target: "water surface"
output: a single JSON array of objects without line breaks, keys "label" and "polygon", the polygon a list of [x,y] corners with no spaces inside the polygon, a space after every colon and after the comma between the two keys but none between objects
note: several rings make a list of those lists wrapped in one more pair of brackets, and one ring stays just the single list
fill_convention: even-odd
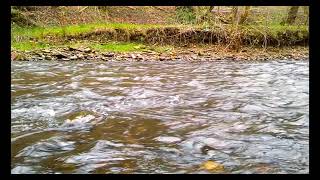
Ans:
[{"label": "water surface", "polygon": [[276,61],[261,63],[246,63],[222,61],[204,63],[176,62],[48,62],[12,62],[11,109],[11,149],[12,173],[212,173],[199,168],[204,161],[212,160],[225,166],[225,173],[309,173],[309,63],[305,61]]}]

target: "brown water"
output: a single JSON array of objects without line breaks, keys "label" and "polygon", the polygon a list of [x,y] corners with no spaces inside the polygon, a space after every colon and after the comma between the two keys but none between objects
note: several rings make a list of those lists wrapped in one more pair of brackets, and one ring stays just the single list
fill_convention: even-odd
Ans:
[{"label": "brown water", "polygon": [[225,168],[224,173],[309,173],[309,63],[305,61],[277,61],[262,63],[244,63],[223,61],[206,63],[170,62],[140,62],[44,62],[12,62],[11,109],[12,123],[11,127],[12,173],[212,173],[200,168],[201,163],[211,160],[222,164]]}]

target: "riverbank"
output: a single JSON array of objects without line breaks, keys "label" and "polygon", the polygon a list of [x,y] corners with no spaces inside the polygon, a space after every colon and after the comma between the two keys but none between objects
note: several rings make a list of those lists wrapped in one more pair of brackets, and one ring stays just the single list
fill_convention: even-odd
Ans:
[{"label": "riverbank", "polygon": [[274,25],[270,26],[252,25],[240,25],[236,26],[227,24],[225,25],[203,26],[197,25],[193,26],[187,25],[166,25],[144,24],[109,23],[108,23],[86,24],[63,26],[41,27],[23,27],[13,26],[11,41],[13,47],[19,48],[21,45],[39,47],[61,44],[80,41],[87,41],[99,43],[106,43],[111,41],[124,42],[132,42],[143,43],[147,45],[162,45],[189,46],[194,44],[215,45],[226,45],[238,50],[242,46],[274,47],[293,46],[308,46],[309,40],[309,32],[307,26],[288,26]]},{"label": "riverbank", "polygon": [[308,46],[309,36],[308,27],[288,26],[282,26],[276,25],[268,27],[252,26],[236,26],[228,25],[211,27],[180,25],[140,24],[112,23],[105,23],[103,24],[92,24],[74,25],[51,27],[23,27],[13,26],[12,31],[11,43],[12,51],[12,60],[60,60],[64,61],[81,60],[89,60],[93,59],[106,61],[113,60],[158,60],[162,61],[173,60],[202,61],[206,61],[223,59],[238,60],[259,60],[282,59],[309,59]]},{"label": "riverbank", "polygon": [[196,46],[187,48],[185,47],[169,47],[166,49],[157,48],[153,50],[145,48],[130,52],[111,52],[107,50],[82,46],[78,47],[60,47],[31,50],[13,50],[11,54],[11,60],[22,61],[39,61],[46,60],[69,61],[123,61],[197,61],[208,61],[223,60],[246,61],[256,61],[279,60],[309,60],[309,51],[308,47],[299,47],[265,48],[243,48],[239,51],[230,51],[224,46],[213,45],[211,46]]}]

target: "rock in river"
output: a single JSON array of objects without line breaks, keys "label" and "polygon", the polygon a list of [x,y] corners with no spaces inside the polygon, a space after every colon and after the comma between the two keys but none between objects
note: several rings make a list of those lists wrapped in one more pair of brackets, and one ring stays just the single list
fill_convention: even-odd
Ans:
[{"label": "rock in river", "polygon": [[223,165],[213,161],[208,161],[204,162],[201,166],[200,169],[204,169],[211,172],[219,172],[224,171],[224,167]]},{"label": "rock in river", "polygon": [[71,61],[72,60],[76,60],[78,57],[75,55],[69,57]]},{"label": "rock in river", "polygon": [[66,58],[63,58],[59,60],[63,61],[70,61],[72,59]]},{"label": "rock in river", "polygon": [[92,52],[93,51],[89,48],[85,48],[83,51],[83,52],[88,53]]},{"label": "rock in river", "polygon": [[177,137],[167,136],[162,136],[155,138],[156,140],[161,142],[168,143],[173,143],[181,141],[181,139]]},{"label": "rock in river", "polygon": [[104,53],[102,54],[106,57],[114,57],[115,54],[113,53]]},{"label": "rock in river", "polygon": [[59,59],[66,58],[68,57],[60,52],[56,52],[58,53],[56,53],[51,54]]}]

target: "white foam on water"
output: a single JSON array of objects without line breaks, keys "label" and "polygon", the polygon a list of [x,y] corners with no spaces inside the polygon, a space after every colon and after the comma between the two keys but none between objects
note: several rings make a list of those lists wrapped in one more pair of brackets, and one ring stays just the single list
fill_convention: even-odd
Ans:
[{"label": "white foam on water", "polygon": [[18,166],[14,167],[11,171],[11,174],[33,174],[34,172],[32,168],[28,166]]},{"label": "white foam on water", "polygon": [[94,118],[95,120],[95,116],[91,115],[88,115],[84,116],[78,116],[74,119],[73,120],[67,119],[63,125],[61,126],[77,125],[86,124],[93,120]]},{"label": "white foam on water", "polygon": [[27,108],[13,109],[11,112],[12,118],[15,118],[20,116],[25,117],[33,117],[31,116],[38,117],[51,117],[55,116],[56,113],[55,112],[53,109],[48,109],[47,107],[37,106],[32,106],[34,107]]},{"label": "white foam on water", "polygon": [[173,143],[181,141],[181,139],[177,137],[167,136],[160,136],[156,138],[155,139],[155,140],[166,143]]}]

